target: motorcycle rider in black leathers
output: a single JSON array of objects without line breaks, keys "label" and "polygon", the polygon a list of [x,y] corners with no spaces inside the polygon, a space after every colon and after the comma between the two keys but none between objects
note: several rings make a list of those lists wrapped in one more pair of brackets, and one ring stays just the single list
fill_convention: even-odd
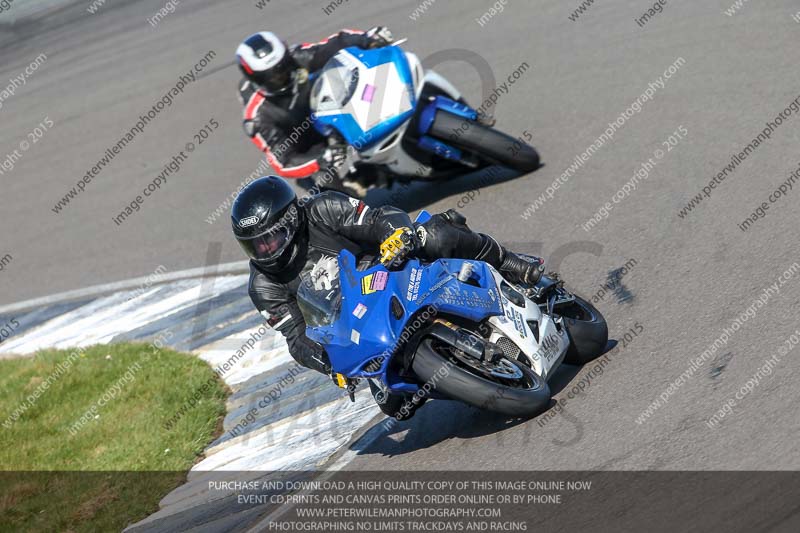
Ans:
[{"label": "motorcycle rider in black leathers", "polygon": [[[499,270],[511,281],[532,285],[541,277],[544,267],[542,260],[528,256],[522,257],[506,250],[492,237],[471,231],[462,215],[453,210],[434,215],[424,224],[414,224],[407,213],[391,206],[371,208],[362,201],[332,190],[299,199],[287,182],[275,175],[257,179],[241,190],[232,207],[232,228],[236,238],[250,260],[249,294],[255,306],[271,326],[285,336],[290,354],[300,365],[331,375],[331,366],[325,348],[305,335],[306,324],[295,296],[302,283],[317,283],[341,250],[347,249],[360,261],[379,258],[384,264],[399,261],[410,255],[427,261],[442,258],[476,259],[487,262]],[[391,398],[380,405],[386,414],[396,417],[403,398]],[[405,417],[413,415],[413,408]]]},{"label": "motorcycle rider in black leathers", "polygon": [[239,87],[240,100],[244,108],[244,129],[255,145],[265,153],[268,161],[278,175],[289,178],[305,178],[320,172],[325,173],[325,182],[329,188],[343,189],[341,178],[350,170],[345,168],[346,146],[327,143],[326,139],[315,130],[310,119],[309,97],[312,84],[309,80],[309,74],[318,71],[339,51],[347,47],[376,48],[389,45],[394,40],[388,28],[378,26],[366,32],[345,29],[320,42],[289,46],[271,32],[259,32],[248,37],[237,49],[236,54],[239,68],[244,78]]}]

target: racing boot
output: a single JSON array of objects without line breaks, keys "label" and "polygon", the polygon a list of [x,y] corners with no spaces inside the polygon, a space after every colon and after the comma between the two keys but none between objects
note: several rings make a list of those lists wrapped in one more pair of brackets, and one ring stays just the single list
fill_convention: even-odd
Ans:
[{"label": "racing boot", "polygon": [[521,254],[516,254],[506,250],[499,271],[511,281],[518,284],[529,286],[535,285],[543,275],[545,268],[543,259],[532,256]]}]

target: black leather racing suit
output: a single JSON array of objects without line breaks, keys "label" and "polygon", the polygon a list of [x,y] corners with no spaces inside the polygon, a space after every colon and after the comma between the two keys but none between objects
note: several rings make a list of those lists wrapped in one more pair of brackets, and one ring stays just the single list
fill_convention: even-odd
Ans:
[{"label": "black leather racing suit", "polygon": [[310,119],[309,97],[312,84],[306,74],[318,71],[340,50],[349,47],[367,48],[372,41],[365,32],[353,30],[343,30],[318,43],[306,43],[291,47],[289,51],[300,69],[305,71],[301,76],[307,78],[295,85],[296,90],[280,95],[267,95],[244,78],[239,87],[240,100],[244,106],[244,129],[255,145],[265,153],[268,161],[279,176],[291,178],[303,178],[323,170],[320,160],[325,148],[325,138],[314,129]]},{"label": "black leather racing suit", "polygon": [[[281,272],[264,272],[251,261],[251,274],[249,282],[249,294],[254,304],[271,326],[284,335],[291,355],[300,364],[327,374],[331,371],[329,361],[323,347],[305,335],[306,324],[298,306],[296,298],[302,274],[309,272],[318,262],[331,260],[343,249],[350,250],[358,260],[368,255],[375,256],[381,243],[397,228],[414,226],[408,214],[396,208],[387,206],[372,210],[362,202],[339,192],[327,191],[312,197],[301,206],[307,217],[307,233],[300,235],[298,259]],[[499,269],[505,252],[493,238],[470,230],[461,215],[451,210],[443,214],[434,215],[418,232],[420,236],[420,246],[415,255],[421,259],[432,260],[446,257],[483,260]]]}]

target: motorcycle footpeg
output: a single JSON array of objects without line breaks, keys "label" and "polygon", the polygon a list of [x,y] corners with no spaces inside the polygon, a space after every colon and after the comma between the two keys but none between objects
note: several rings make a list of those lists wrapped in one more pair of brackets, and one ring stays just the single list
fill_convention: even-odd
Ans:
[{"label": "motorcycle footpeg", "polygon": [[355,402],[355,394],[358,383],[358,380],[345,377],[345,376],[337,372],[333,377],[336,384],[339,388],[345,389],[351,401],[351,402]]}]

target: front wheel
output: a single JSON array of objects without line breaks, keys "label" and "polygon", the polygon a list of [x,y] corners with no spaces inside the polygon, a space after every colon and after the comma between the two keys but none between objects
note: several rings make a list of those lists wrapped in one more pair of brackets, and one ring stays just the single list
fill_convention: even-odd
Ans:
[{"label": "front wheel", "polygon": [[575,301],[558,308],[555,313],[563,317],[563,322],[566,328],[570,341],[570,345],[564,360],[567,364],[583,365],[595,359],[604,353],[608,338],[608,330],[606,321],[600,312],[589,302],[575,295]]},{"label": "front wheel", "polygon": [[452,398],[483,409],[515,417],[531,417],[545,410],[549,404],[551,395],[548,385],[542,378],[521,362],[505,358],[496,363],[482,362],[465,355],[459,358],[454,352],[452,347],[430,338],[425,338],[420,343],[411,366],[418,378],[440,393]]},{"label": "front wheel", "polygon": [[446,143],[473,153],[490,163],[502,165],[520,172],[532,172],[540,166],[540,156],[533,147],[510,136],[482,124],[459,117],[439,110],[430,131],[431,135],[440,139]]}]

